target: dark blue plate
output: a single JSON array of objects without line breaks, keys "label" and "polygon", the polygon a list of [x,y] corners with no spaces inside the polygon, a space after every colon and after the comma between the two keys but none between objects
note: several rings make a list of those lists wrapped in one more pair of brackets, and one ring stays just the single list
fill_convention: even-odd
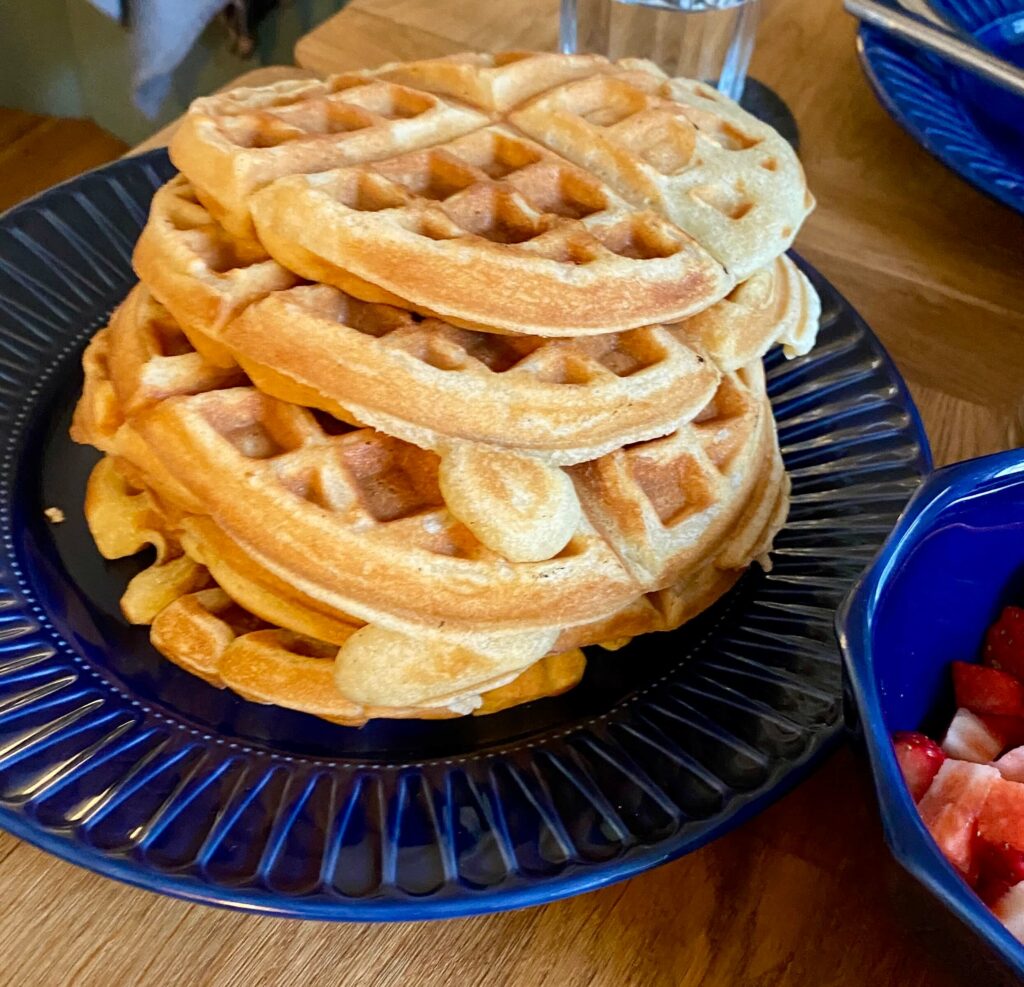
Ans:
[{"label": "dark blue plate", "polygon": [[1001,31],[1009,42],[1024,35],[1024,24],[1015,23],[1024,17],[1024,0],[927,0],[928,5],[934,9],[945,21],[969,36],[973,36],[990,26],[998,23],[1002,25]]},{"label": "dark blue plate", "polygon": [[[932,7],[968,40],[1019,67],[1024,67],[1024,0],[930,0]],[[955,68],[956,80],[959,91],[974,115],[997,143],[1006,147],[1024,165],[1024,96],[1016,95],[967,70]]]},{"label": "dark blue plate", "polygon": [[865,72],[881,103],[894,119],[931,153],[971,184],[1019,212],[1024,213],[1024,160],[1011,143],[998,140],[987,126],[975,119],[966,105],[958,84],[959,75],[939,58],[863,25],[858,36],[858,49]]},{"label": "dark blue plate", "polygon": [[[102,561],[81,519],[84,481],[97,454],[69,442],[66,427],[80,387],[80,349],[133,282],[128,258],[154,188],[173,173],[165,154],[156,152],[81,177],[10,212],[0,222],[0,450],[0,533],[0,825],[31,842],[100,873],[180,897],[288,916],[330,919],[411,919],[472,914],[545,902],[619,880],[692,850],[741,822],[803,777],[841,728],[841,673],[832,625],[835,606],[880,544],[929,465],[927,446],[910,397],[878,342],[832,286],[809,270],[824,303],[824,328],[815,353],[787,364],[775,352],[768,359],[771,392],[794,488],[792,514],[778,541],[771,575],[752,570],[719,605],[674,634],[646,636],[616,654],[593,649],[584,683],[568,694],[493,716],[434,722],[374,722],[359,731],[248,702],[207,686],[156,655],[145,628],[126,626],[116,604],[127,579],[143,563]],[[62,508],[68,520],[54,526],[42,514],[49,505]]]},{"label": "dark blue plate", "polygon": [[[955,465],[934,473],[919,490],[879,555],[845,605],[837,621],[853,697],[872,766],[887,843],[900,863],[998,954],[1024,980],[1024,947],[999,923],[948,862],[929,835],[902,780],[890,739],[893,731],[921,729],[941,737],[954,711],[949,662],[973,660],[980,652],[986,629],[1007,603],[1024,601],[1024,451],[1016,450]],[[993,983],[984,973],[976,970],[976,984]]]}]

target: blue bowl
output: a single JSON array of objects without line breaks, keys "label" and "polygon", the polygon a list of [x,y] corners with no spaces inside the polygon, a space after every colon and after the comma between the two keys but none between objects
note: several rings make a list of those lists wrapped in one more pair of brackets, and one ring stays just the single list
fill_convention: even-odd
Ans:
[{"label": "blue bowl", "polygon": [[962,463],[933,473],[912,499],[891,535],[839,612],[837,622],[857,730],[861,731],[870,758],[886,840],[898,862],[976,933],[1024,980],[1024,947],[1013,938],[957,874],[930,837],[903,782],[889,738],[894,731],[921,729],[939,735],[954,711],[948,663],[976,657],[986,629],[1007,602],[1020,599],[1024,590],[1024,451],[1016,450]]},{"label": "blue bowl", "polygon": [[[1024,0],[931,0],[932,6],[969,39],[981,47],[1019,67],[1024,68]],[[1024,97],[1013,94],[968,70],[956,68],[954,74],[955,84],[967,106],[994,139],[1024,155]]]}]

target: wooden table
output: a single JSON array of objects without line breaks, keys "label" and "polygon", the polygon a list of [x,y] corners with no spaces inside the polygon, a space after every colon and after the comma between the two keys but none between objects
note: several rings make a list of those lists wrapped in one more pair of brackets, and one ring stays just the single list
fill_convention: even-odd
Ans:
[{"label": "wooden table", "polygon": [[[705,987],[863,985],[939,987],[987,982],[970,947],[963,948],[890,860],[883,846],[865,764],[845,748],[796,791],[742,828],[700,851],[638,878],[582,897],[527,911],[437,924],[327,926],[216,911],[131,889],[62,863],[0,832],[0,983],[24,985],[196,984],[239,985],[556,985],[562,987],[701,985]],[[940,463],[1003,448],[1019,428],[1024,376],[1024,318],[1020,294],[1024,264],[1024,219],[988,200],[940,166],[887,118],[870,93],[854,58],[854,24],[834,4],[817,0],[767,0],[752,72],[784,96],[801,124],[803,161],[820,204],[797,242],[800,250],[843,290],[883,338],[913,388]],[[551,47],[556,34],[556,1],[353,0],[344,11],[301,40],[296,50],[298,64],[320,73],[469,48]]]}]

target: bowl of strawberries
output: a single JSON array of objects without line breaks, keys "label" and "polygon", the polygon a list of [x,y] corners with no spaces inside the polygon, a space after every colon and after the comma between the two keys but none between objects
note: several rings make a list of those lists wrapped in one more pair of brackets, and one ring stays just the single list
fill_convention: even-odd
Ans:
[{"label": "bowl of strawberries", "polygon": [[898,862],[993,948],[1016,975],[1024,979],[1024,451],[1018,450],[958,464],[932,473],[913,498],[881,551],[847,599],[836,620],[851,699],[851,723],[862,736],[871,762],[886,839]]}]

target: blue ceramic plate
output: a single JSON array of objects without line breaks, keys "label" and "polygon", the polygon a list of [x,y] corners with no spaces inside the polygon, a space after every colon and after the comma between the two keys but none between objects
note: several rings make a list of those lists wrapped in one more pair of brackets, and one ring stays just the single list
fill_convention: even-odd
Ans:
[{"label": "blue ceramic plate", "polygon": [[[834,608],[880,544],[930,463],[921,427],[905,388],[876,339],[835,290],[809,270],[824,303],[824,331],[813,355],[788,363],[769,357],[770,388],[795,489],[791,516],[777,543],[772,574],[751,571],[718,606],[674,634],[648,636],[614,654],[594,649],[584,682],[566,695],[488,717],[432,722],[374,722],[359,731],[247,702],[187,675],[152,651],[146,629],[125,625],[116,602],[139,561],[104,562],[95,550],[82,519],[83,486],[96,454],[67,440],[69,415],[80,388],[80,349],[133,282],[128,259],[154,189],[174,172],[162,152],[114,164],[42,195],[0,219],[0,534],[0,825],[42,847],[101,873],[180,897],[288,916],[330,919],[408,919],[463,915],[534,904],[599,887],[693,850],[744,820],[801,778],[841,729],[841,672],[832,626]],[[51,505],[63,509],[67,521],[50,525],[42,512]]]},{"label": "blue ceramic plate", "polygon": [[931,153],[971,184],[1019,212],[1024,213],[1024,158],[1008,143],[1000,140],[971,114],[959,90],[959,75],[939,58],[863,25],[858,36],[858,49],[864,69],[881,103],[894,119]]},{"label": "blue ceramic plate", "polygon": [[[845,604],[837,621],[851,688],[872,766],[887,841],[898,861],[958,917],[986,941],[1020,978],[1024,978],[1024,948],[1006,931],[948,863],[924,827],[900,775],[890,740],[893,731],[922,729],[940,737],[954,711],[949,665],[952,660],[972,660],[979,654],[986,630],[1007,603],[1024,600],[1024,451],[1018,450],[963,463],[933,473],[915,496],[875,562]],[[991,983],[980,971],[975,983]]]}]

